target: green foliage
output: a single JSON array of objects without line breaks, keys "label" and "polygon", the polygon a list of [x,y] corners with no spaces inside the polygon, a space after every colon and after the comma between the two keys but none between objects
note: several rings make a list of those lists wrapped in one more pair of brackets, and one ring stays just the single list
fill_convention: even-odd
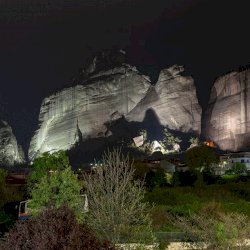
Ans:
[{"label": "green foliage", "polygon": [[186,192],[181,192],[182,189],[176,188],[156,188],[151,191],[153,192],[148,192],[145,197],[146,200],[156,205],[162,205],[166,206],[167,211],[173,214],[184,215],[188,215],[191,213],[193,213],[198,210],[201,206],[199,199],[196,195],[189,192],[185,193]]},{"label": "green foliage", "polygon": [[[14,224],[16,220],[14,212],[7,209],[6,208],[10,202],[16,202],[22,200],[25,193],[25,189],[16,186],[10,185],[6,185],[6,183],[7,171],[0,169],[0,224],[3,223],[2,226],[2,230],[7,232],[9,228]],[[1,230],[0,233],[1,235]]]},{"label": "green foliage", "polygon": [[237,174],[241,174],[246,172],[247,169],[245,164],[238,162],[234,163],[233,164],[232,169],[233,173]]},{"label": "green foliage", "polygon": [[158,167],[155,169],[150,168],[146,163],[140,162],[134,162],[134,164],[133,165],[135,169],[134,174],[134,179],[142,181],[147,188],[152,189],[157,186],[162,187],[160,186],[164,186],[168,184],[166,174],[163,168],[159,167]]},{"label": "green foliage", "polygon": [[181,230],[189,234],[194,241],[195,249],[199,249],[202,248],[202,244],[206,243],[208,245],[208,249],[216,249],[220,250],[229,249],[237,249],[236,244],[237,244],[241,250],[242,246],[244,250],[247,245],[246,240],[250,237],[249,226],[249,221],[247,217],[243,215],[233,213],[229,214],[221,213],[215,213],[213,216],[209,213],[200,212],[188,217],[174,216],[170,216],[169,219]]},{"label": "green foliage", "polygon": [[193,145],[198,146],[200,143],[200,141],[198,137],[191,137],[189,140],[190,144]]},{"label": "green foliage", "polygon": [[149,184],[151,188],[156,187],[161,187],[167,184],[167,181],[165,172],[163,168],[159,167],[153,172],[153,173],[151,177],[149,182],[150,182]]},{"label": "green foliage", "polygon": [[69,167],[69,161],[68,157],[64,151],[59,151],[52,154],[47,153],[47,152],[42,154],[41,156],[35,159],[32,165],[33,171],[30,177],[29,178],[29,183],[31,187],[45,175],[49,176],[50,171],[57,171],[62,170],[68,167]]},{"label": "green foliage", "polygon": [[161,143],[165,149],[166,150],[173,150],[173,148],[175,144],[179,144],[182,140],[180,138],[176,137],[170,132],[169,131],[167,128],[164,128],[163,133],[163,141],[161,141]]},{"label": "green foliage", "polygon": [[7,231],[15,224],[16,220],[15,216],[11,214],[4,212],[6,211],[0,210],[0,223],[2,226],[2,232],[0,229],[0,239],[2,235],[2,234]]},{"label": "green foliage", "polygon": [[83,205],[83,201],[80,196],[80,192],[82,188],[82,186],[77,177],[73,172],[69,166],[63,170],[54,172],[49,175],[44,175],[37,184],[36,184],[31,193],[32,199],[29,204],[32,209],[33,214],[36,215],[41,212],[42,208],[49,207],[54,207],[59,208],[61,205],[66,204],[72,209],[74,210],[78,218],[82,219],[83,216],[82,211]]},{"label": "green foliage", "polygon": [[180,186],[181,184],[180,176],[179,172],[175,171],[173,174],[172,179],[172,185],[175,186]]},{"label": "green foliage", "polygon": [[157,232],[162,231],[174,231],[177,229],[169,222],[168,217],[168,211],[169,207],[164,205],[155,205],[151,212],[152,224],[153,229]]},{"label": "green foliage", "polygon": [[218,177],[217,183],[220,184],[236,183],[239,182],[240,178],[240,175],[236,174],[226,174],[224,175],[219,178]]},{"label": "green foliage", "polygon": [[250,192],[250,182],[241,182],[237,183],[215,184],[209,185],[205,185],[201,187],[196,186],[192,187],[172,187],[156,188],[151,191],[146,193],[145,200],[156,205],[151,213],[153,221],[152,225],[155,231],[176,231],[175,227],[168,219],[168,214],[175,216],[181,216],[187,218],[196,213],[210,214],[211,218],[216,218],[216,213],[223,213],[221,214],[232,213],[247,216],[247,220],[249,221],[250,215]]},{"label": "green foliage", "polygon": [[242,214],[247,215],[250,219],[250,206],[249,202],[247,202],[243,200],[236,200],[238,201],[234,202],[225,203],[223,207],[224,207],[225,211],[229,212]]},{"label": "green foliage", "polygon": [[146,163],[135,161],[134,164],[134,170],[135,168],[134,175],[134,179],[144,181],[146,177],[150,172],[151,171],[149,167],[148,167]]},{"label": "green foliage", "polygon": [[203,145],[202,146],[196,147],[194,147],[186,151],[185,155],[186,159],[187,166],[189,167],[190,171],[196,171],[201,172],[206,169],[209,170],[210,165],[213,163],[217,163],[218,161],[218,159],[216,155],[212,149],[207,146]]}]

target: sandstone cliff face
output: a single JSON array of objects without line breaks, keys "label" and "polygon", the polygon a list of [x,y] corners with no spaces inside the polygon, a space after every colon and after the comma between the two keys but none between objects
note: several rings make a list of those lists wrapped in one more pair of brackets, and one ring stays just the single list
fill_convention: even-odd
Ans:
[{"label": "sandstone cliff face", "polygon": [[17,140],[13,134],[11,127],[9,126],[7,122],[0,120],[0,165],[11,166],[15,165],[16,164],[20,164],[24,163],[25,160],[23,151],[20,145],[17,144]]},{"label": "sandstone cliff face", "polygon": [[150,86],[150,82],[148,78],[139,74],[134,68],[126,65],[109,70],[99,72],[95,75],[91,76],[85,84],[65,89],[45,99],[42,104],[39,118],[40,126],[32,140],[30,145],[29,156],[31,159],[38,152],[42,153],[48,151],[52,152],[60,149],[65,150],[70,148],[75,144],[79,137],[79,130],[83,138],[91,137],[104,136],[106,131],[105,122],[107,122],[121,117],[121,115],[127,115],[145,95]]},{"label": "sandstone cliff face", "polygon": [[250,136],[250,96],[249,92],[250,84],[250,69],[246,69],[239,72],[232,72],[221,77],[216,80],[213,87],[212,87],[209,104],[205,116],[203,123],[204,128],[203,133],[205,137],[217,143],[220,148],[224,150],[237,151],[249,148]]},{"label": "sandstone cliff face", "polygon": [[195,85],[192,77],[182,76],[181,74],[184,70],[184,68],[176,65],[161,71],[156,85],[151,87],[145,97],[127,116],[132,120],[142,121],[144,117],[146,110],[151,109],[157,116],[161,124],[173,130],[184,132],[196,131],[199,135],[201,128],[201,109],[197,99]]},{"label": "sandstone cliff face", "polygon": [[139,73],[136,68],[124,63],[122,57],[115,61],[115,67],[111,67],[112,63],[114,59],[107,60],[105,53],[100,56],[95,58],[88,68],[82,71],[82,75],[77,80],[77,85],[73,87],[65,89],[54,94],[44,100],[41,107],[39,119],[40,125],[31,141],[29,152],[29,159],[36,157],[39,153],[70,149],[78,141],[80,136],[83,140],[90,137],[106,136],[108,133],[105,123],[115,120],[123,116],[129,121],[143,121],[146,111],[150,109],[154,111],[158,118],[161,124],[167,126],[172,129],[185,132],[190,131],[200,132],[201,109],[197,100],[195,87],[192,78],[181,76],[182,68],[175,66],[162,71],[156,85],[152,86],[149,78]]}]

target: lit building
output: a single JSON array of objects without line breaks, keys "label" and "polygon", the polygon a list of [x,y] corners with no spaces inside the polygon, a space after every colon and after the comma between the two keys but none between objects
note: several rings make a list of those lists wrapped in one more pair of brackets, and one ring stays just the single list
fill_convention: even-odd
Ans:
[{"label": "lit building", "polygon": [[246,167],[249,172],[250,170],[250,152],[238,152],[234,153],[230,153],[229,156],[230,154],[229,160],[228,158],[229,163],[234,164],[232,163],[237,163],[237,162],[245,164]]},{"label": "lit building", "polygon": [[234,163],[240,163],[245,164],[247,170],[250,171],[250,152],[231,152],[233,153],[223,154],[225,155],[220,155],[220,165],[222,169],[227,170],[231,169]]}]

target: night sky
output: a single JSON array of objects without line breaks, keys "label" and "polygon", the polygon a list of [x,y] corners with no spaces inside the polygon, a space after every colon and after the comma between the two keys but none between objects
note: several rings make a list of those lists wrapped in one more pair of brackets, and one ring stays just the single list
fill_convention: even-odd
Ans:
[{"label": "night sky", "polygon": [[2,118],[8,121],[13,128],[19,142],[27,149],[31,137],[36,127],[40,104],[43,98],[55,91],[69,85],[89,57],[102,49],[121,48],[127,51],[128,62],[136,66],[144,73],[149,75],[154,83],[157,79],[160,69],[176,63],[185,67],[187,73],[193,75],[197,88],[199,103],[205,108],[209,97],[209,91],[214,80],[219,76],[250,62],[249,15],[248,1],[200,0],[67,0],[0,0],[0,114]]}]

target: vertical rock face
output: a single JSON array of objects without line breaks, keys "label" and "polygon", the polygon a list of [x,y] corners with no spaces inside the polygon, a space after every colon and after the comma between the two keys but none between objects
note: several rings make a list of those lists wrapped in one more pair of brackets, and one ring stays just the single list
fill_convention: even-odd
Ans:
[{"label": "vertical rock face", "polygon": [[232,72],[217,79],[212,87],[210,99],[203,123],[204,128],[203,133],[205,137],[217,143],[220,148],[224,150],[236,151],[249,149],[250,135],[250,69],[245,69],[239,72]]},{"label": "vertical rock face", "polygon": [[201,108],[198,102],[195,85],[192,77],[188,76],[182,76],[181,74],[184,70],[184,68],[180,66],[175,65],[161,71],[156,85],[151,87],[145,97],[128,116],[130,118],[134,120],[143,120],[146,110],[150,109],[153,110],[162,125],[166,126],[171,129],[183,132],[195,132],[199,134],[201,129]]},{"label": "vertical rock face", "polygon": [[154,111],[161,124],[167,126],[172,129],[185,132],[190,131],[200,132],[201,109],[197,100],[195,86],[191,77],[184,77],[179,74],[184,70],[180,67],[174,66],[161,72],[159,79],[156,85],[152,86],[149,78],[141,74],[133,67],[123,62],[124,51],[120,51],[118,58],[113,54],[102,54],[96,57],[87,69],[83,70],[79,78],[75,81],[77,85],[73,87],[65,89],[54,94],[44,100],[41,107],[39,119],[40,124],[38,129],[30,142],[29,159],[35,158],[37,154],[48,151],[66,150],[74,146],[79,138],[85,139],[91,137],[105,136],[108,132],[105,124],[124,116],[127,120],[141,122],[145,117],[146,112],[150,109]]},{"label": "vertical rock face", "polygon": [[16,164],[20,164],[24,163],[25,160],[23,151],[20,145],[17,144],[17,140],[13,134],[11,127],[9,126],[7,122],[0,120],[0,165],[3,165],[12,166]]},{"label": "vertical rock face", "polygon": [[29,157],[33,158],[37,152],[56,151],[60,149],[65,150],[71,148],[79,138],[79,129],[83,138],[91,137],[104,136],[106,131],[105,121],[107,122],[127,115],[145,95],[150,86],[150,82],[148,78],[139,74],[136,69],[126,65],[108,70],[99,72],[95,75],[91,76],[84,84],[65,89],[45,99],[42,104],[39,118],[40,126],[30,144]]}]

